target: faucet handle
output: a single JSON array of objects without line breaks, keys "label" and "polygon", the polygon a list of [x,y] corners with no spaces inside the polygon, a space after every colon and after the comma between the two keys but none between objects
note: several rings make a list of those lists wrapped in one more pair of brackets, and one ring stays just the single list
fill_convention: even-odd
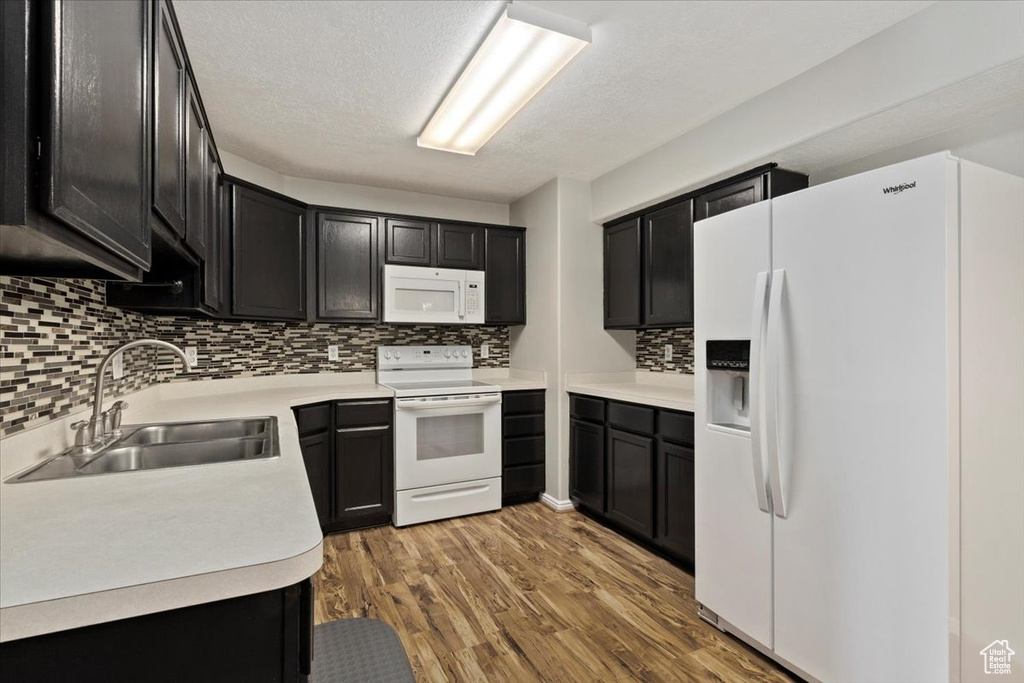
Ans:
[{"label": "faucet handle", "polygon": [[120,400],[114,403],[110,410],[110,426],[112,435],[118,438],[122,435],[122,432],[120,426],[122,419],[122,411],[130,406],[126,401]]},{"label": "faucet handle", "polygon": [[84,447],[90,444],[93,440],[93,435],[90,421],[81,420],[71,424],[71,429],[75,430],[76,434],[75,441],[75,447]]}]

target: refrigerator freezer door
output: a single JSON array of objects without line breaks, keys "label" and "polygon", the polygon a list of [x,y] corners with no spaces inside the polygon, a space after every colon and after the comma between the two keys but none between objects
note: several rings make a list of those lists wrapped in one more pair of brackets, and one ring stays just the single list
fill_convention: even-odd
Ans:
[{"label": "refrigerator freezer door", "polygon": [[786,517],[774,519],[774,646],[776,654],[821,681],[936,681],[948,679],[947,412],[947,229],[956,229],[956,163],[942,153],[829,183],[772,201],[773,268],[786,271],[780,308],[769,311],[781,324],[777,402],[780,471],[787,484]]},{"label": "refrigerator freezer door", "polygon": [[771,557],[772,515],[760,509],[750,435],[709,428],[709,391],[706,366],[706,340],[711,339],[733,340],[752,338],[752,306],[758,274],[769,271],[770,209],[767,201],[704,220],[695,224],[695,388],[696,407],[695,454],[696,538],[695,555],[697,599],[737,629],[767,647],[771,647],[772,562]]}]

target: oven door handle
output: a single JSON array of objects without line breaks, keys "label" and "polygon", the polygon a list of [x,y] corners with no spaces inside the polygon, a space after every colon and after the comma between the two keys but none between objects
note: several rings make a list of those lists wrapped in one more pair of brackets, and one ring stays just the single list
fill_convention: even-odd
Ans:
[{"label": "oven door handle", "polygon": [[501,400],[501,393],[494,394],[434,397],[412,398],[397,399],[395,403],[397,410],[423,410],[445,408],[458,408],[494,404],[499,404]]}]

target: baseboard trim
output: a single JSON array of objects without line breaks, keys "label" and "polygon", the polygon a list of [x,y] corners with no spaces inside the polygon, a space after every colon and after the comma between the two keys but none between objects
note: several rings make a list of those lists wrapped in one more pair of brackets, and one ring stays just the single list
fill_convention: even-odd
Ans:
[{"label": "baseboard trim", "polygon": [[570,500],[560,500],[553,497],[546,493],[542,493],[540,497],[541,502],[557,512],[563,512],[573,510],[574,506]]}]

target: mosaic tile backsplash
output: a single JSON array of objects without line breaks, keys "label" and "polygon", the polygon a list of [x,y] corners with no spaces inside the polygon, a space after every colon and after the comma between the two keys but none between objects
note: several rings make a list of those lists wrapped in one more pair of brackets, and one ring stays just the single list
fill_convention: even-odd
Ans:
[{"label": "mosaic tile backsplash", "polygon": [[[23,278],[0,276],[0,434],[7,435],[63,416],[89,403],[94,372],[105,354],[119,343],[148,336],[199,349],[199,365],[195,373],[179,374],[176,359],[170,354],[145,347],[125,352],[124,377],[116,381],[107,378],[106,396],[127,394],[160,382],[202,380],[244,376],[374,370],[376,347],[383,344],[490,344],[490,358],[474,360],[475,367],[509,367],[509,333],[507,327],[473,327],[362,325],[205,320],[182,317],[145,316],[106,306],[102,281]],[[339,361],[327,361],[327,344],[339,345]]]},{"label": "mosaic tile backsplash", "polygon": [[[694,345],[692,328],[672,328],[670,329],[651,329],[638,331],[636,341],[636,369],[658,372],[694,373]],[[664,344],[673,344],[673,360],[668,362],[664,361]]]}]

